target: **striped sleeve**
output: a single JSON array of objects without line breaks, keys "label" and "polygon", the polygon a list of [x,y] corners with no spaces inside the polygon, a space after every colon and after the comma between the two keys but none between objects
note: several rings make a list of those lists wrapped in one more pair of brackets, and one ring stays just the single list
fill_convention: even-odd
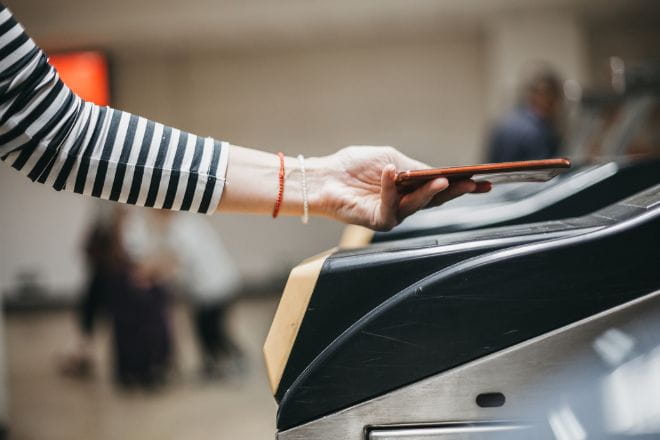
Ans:
[{"label": "striped sleeve", "polygon": [[8,10],[0,3],[0,159],[32,180],[54,188],[123,203],[166,209],[213,213],[219,203],[224,186],[229,146],[226,142],[202,137],[160,124],[132,114],[84,101],[64,85],[44,54],[27,35]]}]

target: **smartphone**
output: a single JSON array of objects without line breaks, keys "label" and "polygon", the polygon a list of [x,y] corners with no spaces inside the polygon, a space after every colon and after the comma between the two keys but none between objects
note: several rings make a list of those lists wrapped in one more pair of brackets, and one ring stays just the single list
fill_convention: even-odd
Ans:
[{"label": "smartphone", "polygon": [[494,184],[501,183],[530,182],[545,182],[569,168],[571,164],[569,160],[565,158],[550,159],[496,163],[467,166],[404,171],[397,174],[396,183],[401,188],[410,189],[421,185],[430,180],[440,177],[444,177],[451,181],[470,179],[477,181],[488,181]]}]

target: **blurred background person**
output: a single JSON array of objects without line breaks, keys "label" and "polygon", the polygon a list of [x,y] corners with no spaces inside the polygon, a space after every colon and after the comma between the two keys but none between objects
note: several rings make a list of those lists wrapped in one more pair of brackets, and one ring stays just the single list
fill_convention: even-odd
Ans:
[{"label": "blurred background person", "polygon": [[168,251],[166,230],[163,224],[144,210],[134,209],[129,212],[121,242],[126,250],[128,270],[124,272],[116,282],[124,287],[114,292],[111,300],[113,323],[113,344],[115,359],[115,379],[120,385],[153,388],[164,384],[173,365],[173,345],[169,312],[172,276],[175,266],[174,258]]},{"label": "blurred background person", "polygon": [[233,261],[216,231],[205,217],[175,213],[166,209],[149,213],[160,223],[167,242],[168,250],[176,265],[176,279],[178,286],[190,299],[193,310],[193,320],[195,332],[202,358],[202,376],[209,379],[220,378],[229,374],[242,372],[244,366],[242,351],[234,341],[228,328],[227,317],[228,311],[241,286],[240,277]]},{"label": "blurred background person", "polygon": [[561,139],[557,125],[562,99],[562,90],[560,77],[550,68],[544,68],[532,75],[523,90],[522,102],[520,106],[507,115],[495,126],[490,135],[487,146],[488,162],[502,162],[550,158],[558,155]]},{"label": "blurred background person", "polygon": [[131,210],[121,205],[102,203],[93,221],[84,245],[84,253],[88,264],[89,278],[87,287],[83,292],[76,314],[78,333],[73,350],[62,359],[60,367],[64,374],[76,377],[88,377],[94,369],[94,332],[102,311],[108,311],[111,319],[113,360],[112,366],[115,382],[123,386],[140,386],[150,388],[164,383],[171,365],[172,353],[172,342],[168,314],[168,283],[174,266],[166,246],[162,245],[165,231],[139,211]]},{"label": "blurred background person", "polygon": [[94,364],[93,352],[94,332],[100,314],[107,307],[115,289],[122,287],[117,285],[117,280],[122,278],[122,273],[126,268],[126,258],[122,244],[122,234],[126,211],[121,205],[117,206],[106,203],[101,203],[93,220],[83,244],[83,250],[88,272],[88,279],[86,287],[83,291],[76,310],[76,325],[78,332],[75,338],[74,349],[63,357],[60,367],[64,374],[80,377],[87,377],[93,372]]}]

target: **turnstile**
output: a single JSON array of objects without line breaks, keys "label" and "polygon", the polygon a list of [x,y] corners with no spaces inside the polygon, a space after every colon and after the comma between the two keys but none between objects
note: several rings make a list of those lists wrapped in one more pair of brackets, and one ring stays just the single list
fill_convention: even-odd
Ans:
[{"label": "turnstile", "polygon": [[[577,418],[579,427],[603,439],[621,432],[606,426],[598,415],[576,415],[581,406],[572,401],[588,395],[594,378],[603,372],[603,355],[593,348],[615,328],[621,334],[660,315],[660,242],[660,185],[587,216],[564,220],[424,237],[377,244],[362,249],[335,251],[304,263],[292,271],[265,347],[269,376],[278,404],[278,439],[438,439],[551,438],[558,428]],[[581,385],[589,389],[575,396]],[[574,379],[587,371],[586,378]]]}]

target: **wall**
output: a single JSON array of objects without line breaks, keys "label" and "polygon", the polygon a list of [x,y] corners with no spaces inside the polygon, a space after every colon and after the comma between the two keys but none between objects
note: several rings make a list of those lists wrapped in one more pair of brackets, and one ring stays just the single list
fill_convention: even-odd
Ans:
[{"label": "wall", "polygon": [[0,207],[0,226],[0,292],[14,286],[19,273],[28,271],[37,273],[39,279],[45,286],[67,294],[72,293],[80,284],[83,278],[79,248],[88,214],[94,204],[77,195],[65,193],[57,194],[53,190],[42,185],[34,185],[25,177],[3,164],[0,168]]}]

